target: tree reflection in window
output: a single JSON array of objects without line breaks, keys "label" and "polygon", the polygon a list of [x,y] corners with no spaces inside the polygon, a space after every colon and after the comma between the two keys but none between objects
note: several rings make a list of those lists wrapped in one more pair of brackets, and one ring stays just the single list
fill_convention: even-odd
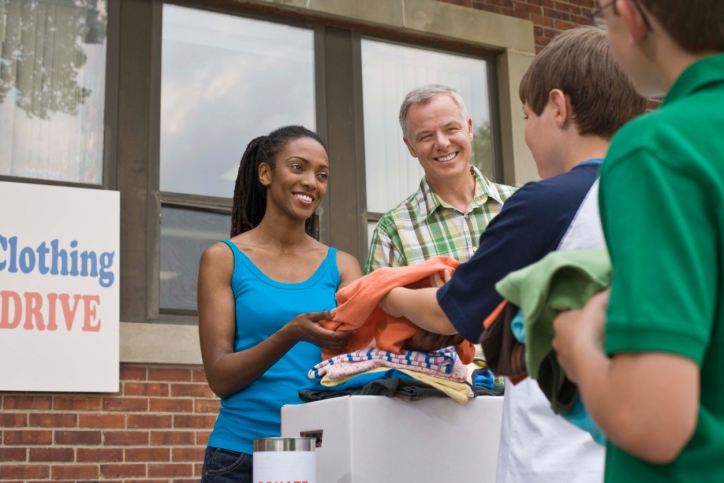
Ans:
[{"label": "tree reflection in window", "polygon": [[11,89],[17,88],[16,102],[28,115],[47,119],[51,113],[60,111],[73,115],[77,114],[78,107],[90,93],[89,89],[78,84],[77,70],[85,64],[87,57],[82,44],[102,44],[106,35],[106,11],[98,9],[98,0],[64,0],[46,1],[0,0],[3,10],[2,59],[0,63],[0,102],[4,102]]},{"label": "tree reflection in window", "polygon": [[[105,89],[105,44],[107,25],[107,8],[104,0],[0,0],[0,174],[96,183],[100,182],[102,148],[103,100]],[[95,92],[94,105],[81,108]]]}]

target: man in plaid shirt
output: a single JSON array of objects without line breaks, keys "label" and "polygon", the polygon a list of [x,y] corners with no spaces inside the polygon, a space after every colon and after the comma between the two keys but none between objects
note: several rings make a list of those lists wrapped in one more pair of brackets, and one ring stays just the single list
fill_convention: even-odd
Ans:
[{"label": "man in plaid shirt", "polygon": [[493,183],[470,164],[473,137],[472,124],[460,94],[452,88],[432,84],[416,88],[407,94],[400,109],[399,121],[402,128],[404,141],[412,156],[418,159],[425,172],[418,191],[383,216],[375,229],[364,270],[366,274],[380,267],[416,265],[434,256],[447,256],[463,262],[470,259],[478,246],[480,236],[494,216],[498,214],[506,199],[514,192],[514,188]]}]

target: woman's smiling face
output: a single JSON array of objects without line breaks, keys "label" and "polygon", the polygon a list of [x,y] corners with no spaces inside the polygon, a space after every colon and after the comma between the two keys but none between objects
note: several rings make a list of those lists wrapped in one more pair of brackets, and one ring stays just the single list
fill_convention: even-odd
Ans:
[{"label": "woman's smiling face", "polygon": [[326,150],[318,141],[308,137],[301,137],[291,141],[279,151],[275,159],[275,166],[273,170],[265,162],[260,165],[259,174],[261,183],[267,187],[267,205],[272,204],[296,218],[305,220],[312,216],[326,193],[329,174],[329,162]]}]

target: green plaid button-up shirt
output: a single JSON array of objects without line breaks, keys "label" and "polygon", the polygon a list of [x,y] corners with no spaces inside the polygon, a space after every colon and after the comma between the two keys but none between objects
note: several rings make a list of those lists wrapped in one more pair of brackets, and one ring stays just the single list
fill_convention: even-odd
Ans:
[{"label": "green plaid button-up shirt", "polygon": [[506,199],[512,195],[515,188],[491,182],[474,167],[471,167],[476,179],[475,194],[464,214],[445,202],[433,192],[423,176],[418,191],[383,216],[374,231],[364,270],[365,275],[380,267],[417,265],[434,256],[447,256],[463,262],[471,258],[478,246],[480,236],[494,216],[500,211]]}]

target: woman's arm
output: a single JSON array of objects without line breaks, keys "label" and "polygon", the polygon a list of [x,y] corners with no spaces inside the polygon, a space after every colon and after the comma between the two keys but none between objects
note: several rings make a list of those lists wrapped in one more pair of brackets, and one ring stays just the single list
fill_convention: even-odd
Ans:
[{"label": "woman's arm", "polygon": [[227,397],[245,388],[257,379],[288,352],[298,342],[304,340],[332,350],[342,350],[351,332],[333,332],[318,326],[317,321],[333,318],[331,311],[302,314],[296,317],[267,339],[249,349],[239,352],[234,352],[235,320],[235,301],[231,286],[234,263],[233,254],[225,244],[218,243],[205,250],[201,259],[199,273],[198,288],[199,332],[203,363],[210,389],[220,397]]},{"label": "woman's arm", "polygon": [[338,290],[340,290],[362,276],[361,268],[357,259],[350,254],[337,250],[336,259],[339,273],[340,273],[341,282]]}]

